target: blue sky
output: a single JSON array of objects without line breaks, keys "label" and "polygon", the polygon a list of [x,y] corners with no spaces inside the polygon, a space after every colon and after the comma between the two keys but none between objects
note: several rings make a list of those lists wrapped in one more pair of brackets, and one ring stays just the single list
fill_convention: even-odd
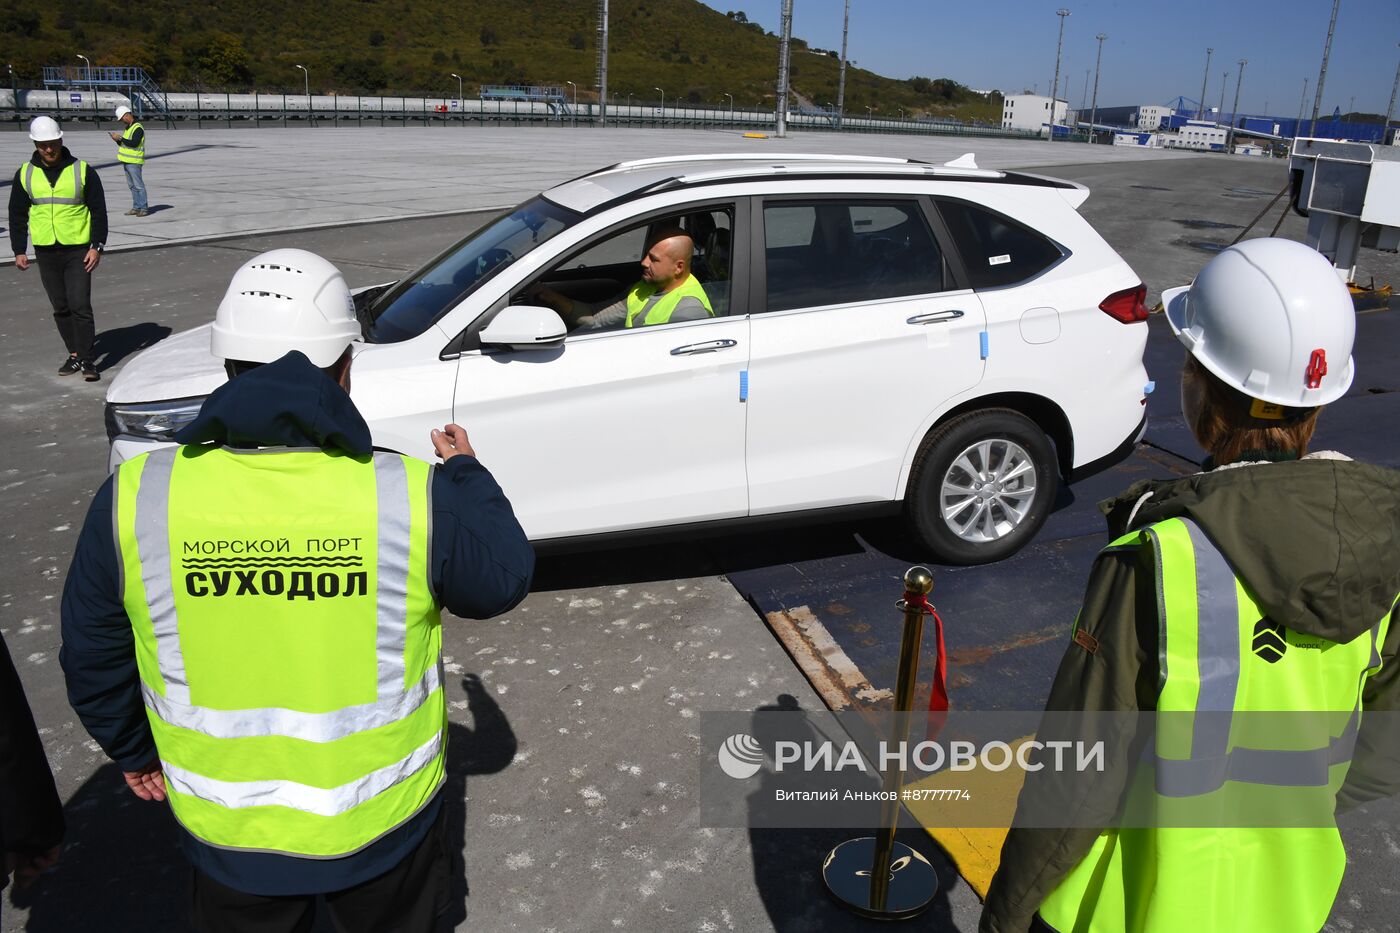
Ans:
[{"label": "blue sky", "polygon": [[[1331,9],[1329,0],[1176,0],[1170,3],[1135,0],[1086,0],[950,3],[933,0],[852,0],[848,57],[862,66],[891,77],[949,77],[973,88],[1048,92],[1054,73],[1058,7],[1068,8],[1061,65],[1061,96],[1079,107],[1087,76],[1091,94],[1097,32],[1105,33],[1098,99],[1101,106],[1165,103],[1181,94],[1193,100],[1200,96],[1207,47],[1213,47],[1206,103],[1219,106],[1223,74],[1227,71],[1225,110],[1233,103],[1239,58],[1246,59],[1239,111],[1296,116],[1305,78],[1309,79],[1306,106],[1310,115]],[[1322,113],[1349,109],[1385,113],[1400,56],[1400,0],[1342,0],[1325,85]],[[794,0],[793,34],[820,48],[840,49],[844,0]],[[720,11],[739,10],[774,33],[779,32],[781,0],[705,0]]]}]

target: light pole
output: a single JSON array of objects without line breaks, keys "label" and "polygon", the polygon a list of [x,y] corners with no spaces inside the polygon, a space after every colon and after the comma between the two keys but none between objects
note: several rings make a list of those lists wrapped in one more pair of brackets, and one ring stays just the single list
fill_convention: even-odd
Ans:
[{"label": "light pole", "polygon": [[786,135],[786,130],[790,84],[790,47],[792,28],[792,0],[782,0],[781,15],[780,50],[775,119],[776,136],[783,139]]},{"label": "light pole", "polygon": [[1247,60],[1241,58],[1237,63],[1239,67],[1236,92],[1232,106],[1232,115],[1230,127],[1227,132],[1226,147],[1226,155],[1232,154],[1232,145],[1234,132],[1238,111],[1240,93],[1244,68],[1247,64]]},{"label": "light pole", "polygon": [[899,113],[901,121],[902,120],[904,119],[904,112],[903,108],[897,108],[897,109]]},{"label": "light pole", "polygon": [[844,107],[844,98],[847,64],[847,43],[849,22],[850,0],[845,0],[845,10],[843,22],[843,33],[837,97],[837,127],[840,128],[843,117]]},{"label": "light pole", "polygon": [[598,125],[606,125],[608,106],[608,73],[609,17],[608,0],[599,0],[599,20],[597,30],[597,53],[595,81],[599,92],[599,108],[597,116]]},{"label": "light pole", "polygon": [[307,97],[308,111],[308,119],[311,112],[311,96],[309,92],[309,72],[305,66],[296,63],[295,68],[303,71],[305,86],[305,96]]},{"label": "light pole", "polygon": [[728,98],[729,102],[729,114],[732,121],[734,110],[734,99],[731,93],[726,92],[724,96]]},{"label": "light pole", "polygon": [[[1301,126],[1305,110],[1305,105],[1309,79],[1305,78],[1303,82],[1303,87],[1302,94],[1300,98],[1300,105],[1299,112],[1293,135],[1295,139],[1303,135],[1302,133]],[[1400,66],[1397,69],[1397,80],[1400,80]]]},{"label": "light pole", "polygon": [[1094,137],[1096,120],[1097,97],[1103,41],[1109,37],[1104,33],[1100,33],[1095,36],[1098,43],[1098,48],[1094,73],[1093,93],[1091,109],[1091,117],[1089,131],[1091,143]]},{"label": "light pole", "polygon": [[1217,112],[1217,125],[1223,121],[1223,104],[1227,85],[1229,72],[1222,73],[1222,82],[1220,96],[1220,103]]},{"label": "light pole", "polygon": [[1327,37],[1325,43],[1310,124],[1309,136],[1314,135],[1323,95],[1326,74],[1339,6],[1341,0],[1334,0]]},{"label": "light pole", "polygon": [[97,93],[95,87],[92,86],[92,72],[90,60],[82,54],[78,54],[76,57],[83,60],[86,66],[87,79],[89,83],[89,87],[93,95],[94,115],[98,115]]},{"label": "light pole", "polygon": [[1051,106],[1051,124],[1055,124],[1055,102],[1058,96],[1058,81],[1060,69],[1063,35],[1065,20],[1071,13],[1067,8],[1060,8],[1055,13],[1060,19],[1059,31],[1057,43],[1056,61],[1054,78],[1052,83]]},{"label": "light pole", "polygon": [[664,123],[664,90],[659,87],[653,87],[653,89],[659,92],[661,96],[660,111],[661,119]]},{"label": "light pole", "polygon": [[575,82],[566,80],[566,83],[572,87],[572,109],[571,113],[575,123],[577,119],[577,86]]},{"label": "light pole", "polygon": [[871,119],[873,115],[872,110],[872,106],[867,105],[865,109],[867,110],[867,119]]},{"label": "light pole", "polygon": [[1207,48],[1207,53],[1205,69],[1203,75],[1203,83],[1199,101],[1198,116],[1198,120],[1204,120],[1204,116],[1206,108],[1205,99],[1205,95],[1207,87],[1210,61],[1213,53],[1213,48]]},{"label": "light pole", "polygon": [[1400,63],[1398,63],[1394,82],[1382,129],[1380,143],[1385,144],[1385,137],[1394,109],[1397,93],[1400,89]]},{"label": "light pole", "polygon": [[457,79],[459,86],[459,95],[458,99],[459,103],[459,111],[462,105],[461,105],[463,94],[463,85],[462,83],[463,79],[455,73],[451,73],[450,77]]}]

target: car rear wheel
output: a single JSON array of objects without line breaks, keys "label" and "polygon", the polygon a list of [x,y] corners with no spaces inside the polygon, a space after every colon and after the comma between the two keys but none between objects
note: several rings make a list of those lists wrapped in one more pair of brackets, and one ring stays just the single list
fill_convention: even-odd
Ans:
[{"label": "car rear wheel", "polygon": [[958,416],[930,432],[915,457],[906,502],[906,518],[917,538],[941,561],[963,565],[988,563],[1010,556],[1031,540],[1047,518],[1057,495],[1059,479],[1054,449],[1048,437],[1033,421],[1010,409],[987,409]]}]

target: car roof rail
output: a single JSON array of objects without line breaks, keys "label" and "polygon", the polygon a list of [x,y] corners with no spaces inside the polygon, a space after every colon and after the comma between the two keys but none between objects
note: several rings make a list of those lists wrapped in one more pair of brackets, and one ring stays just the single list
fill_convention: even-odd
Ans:
[{"label": "car roof rail", "polygon": [[732,153],[676,155],[624,161],[595,170],[579,177],[586,177],[616,171],[686,162],[730,162],[753,161],[773,163],[794,162],[837,162],[891,164],[928,164],[921,160],[880,156],[842,155],[811,153],[786,153],[780,154]]}]

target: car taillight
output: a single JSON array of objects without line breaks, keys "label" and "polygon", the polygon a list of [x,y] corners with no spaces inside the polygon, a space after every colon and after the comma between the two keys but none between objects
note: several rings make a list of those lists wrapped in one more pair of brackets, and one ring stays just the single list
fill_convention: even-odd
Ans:
[{"label": "car taillight", "polygon": [[1145,305],[1146,289],[1144,284],[1111,294],[1100,303],[1099,308],[1119,322],[1127,324],[1146,321],[1150,312]]}]

